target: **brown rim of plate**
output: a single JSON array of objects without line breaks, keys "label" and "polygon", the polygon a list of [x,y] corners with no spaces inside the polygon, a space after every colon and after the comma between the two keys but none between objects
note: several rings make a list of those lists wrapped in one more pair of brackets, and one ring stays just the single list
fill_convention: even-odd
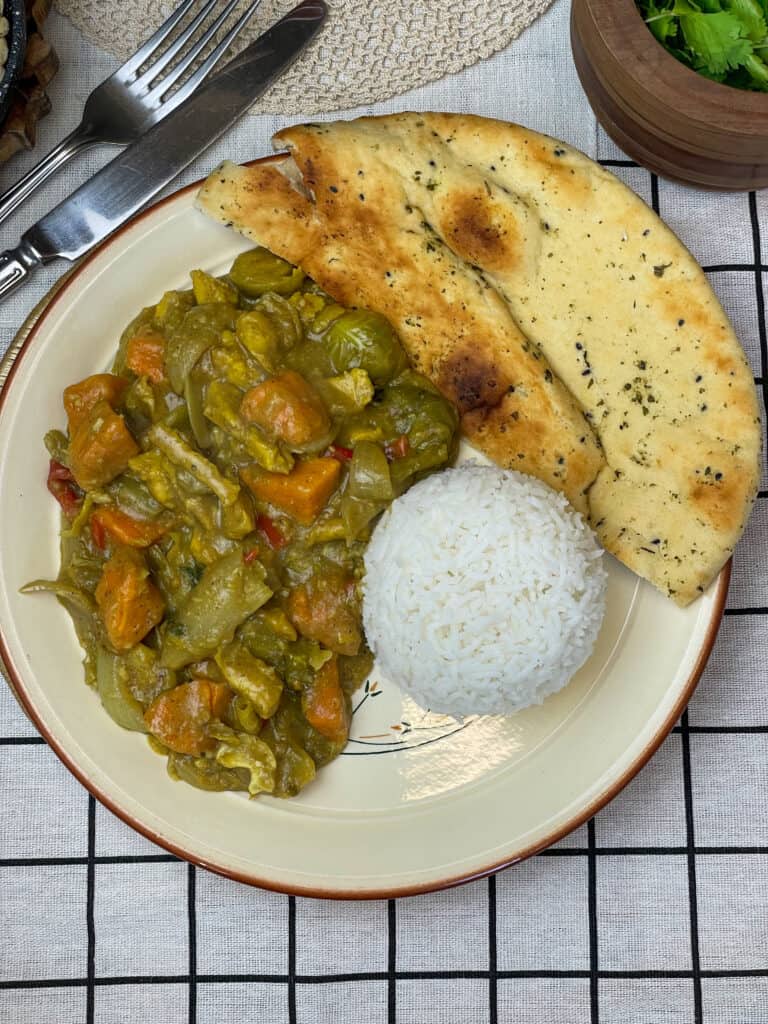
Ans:
[{"label": "brown rim of plate", "polygon": [[[723,615],[731,573],[732,559],[728,560],[718,576],[713,613],[695,664],[678,700],[647,746],[617,780],[566,824],[530,846],[486,867],[429,883],[383,889],[363,889],[352,892],[297,886],[281,886],[255,875],[228,869],[196,856],[166,839],[128,814],[94,783],[70,757],[41,719],[26,691],[6,644],[3,628],[0,622],[0,657],[7,673],[9,686],[22,708],[59,759],[87,790],[104,806],[126,824],[152,842],[183,860],[238,882],[295,896],[341,900],[366,900],[405,897],[446,889],[481,879],[529,858],[557,842],[588,820],[618,794],[650,759],[667,736],[684,710],[693,693],[711,653]],[[17,368],[36,330],[45,319],[56,299],[74,283],[82,270],[126,230],[161,207],[200,186],[203,181],[197,181],[162,199],[133,218],[64,275],[28,315],[0,363],[0,412]]]}]

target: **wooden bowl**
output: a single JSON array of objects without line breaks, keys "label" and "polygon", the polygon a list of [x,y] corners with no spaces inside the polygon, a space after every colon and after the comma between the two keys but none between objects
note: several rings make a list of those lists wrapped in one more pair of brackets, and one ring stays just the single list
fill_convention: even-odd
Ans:
[{"label": "wooden bowl", "polygon": [[638,162],[665,177],[701,187],[734,190],[768,187],[768,94],[747,91],[716,83],[692,71],[669,54],[650,32],[632,0],[573,0],[571,14],[571,44],[577,72],[598,120],[618,146]]}]

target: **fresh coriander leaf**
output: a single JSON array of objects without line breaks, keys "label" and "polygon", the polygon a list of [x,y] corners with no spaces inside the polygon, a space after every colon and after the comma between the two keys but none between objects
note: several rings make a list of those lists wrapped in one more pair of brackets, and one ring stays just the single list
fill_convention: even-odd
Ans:
[{"label": "fresh coriander leaf", "polygon": [[676,34],[678,26],[676,17],[656,7],[654,2],[651,0],[646,4],[646,22],[651,31],[658,41],[664,44],[672,37]]},{"label": "fresh coriander leaf", "polygon": [[704,69],[696,69],[698,74],[710,80],[723,84],[728,84],[727,80],[729,73],[726,72],[717,74],[713,74]]},{"label": "fresh coriander leaf", "polygon": [[761,8],[756,0],[725,0],[725,8],[742,22],[743,34],[753,42],[758,43],[764,42],[768,33],[768,28]]},{"label": "fresh coriander leaf", "polygon": [[726,12],[708,14],[698,13],[684,15],[680,18],[683,37],[688,47],[694,52],[697,69],[705,69],[711,74],[720,74],[730,69],[734,69],[744,64],[753,51],[751,42],[744,37],[741,23],[733,14]]}]

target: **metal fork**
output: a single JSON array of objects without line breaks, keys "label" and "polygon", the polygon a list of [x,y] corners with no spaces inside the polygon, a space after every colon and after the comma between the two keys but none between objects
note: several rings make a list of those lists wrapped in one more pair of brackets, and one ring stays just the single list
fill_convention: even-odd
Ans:
[{"label": "metal fork", "polygon": [[173,92],[173,87],[192,66],[218,32],[240,0],[229,0],[199,38],[192,40],[196,33],[221,4],[220,0],[208,0],[187,26],[150,67],[140,73],[140,69],[156,52],[198,0],[184,0],[148,41],[113,74],[97,86],[86,100],[81,123],[41,161],[13,186],[0,196],[0,223],[4,220],[44,182],[79,152],[101,143],[125,145],[137,139],[150,127],[169,113],[193,92],[209,74],[260,4],[261,0],[254,0],[200,66]]}]

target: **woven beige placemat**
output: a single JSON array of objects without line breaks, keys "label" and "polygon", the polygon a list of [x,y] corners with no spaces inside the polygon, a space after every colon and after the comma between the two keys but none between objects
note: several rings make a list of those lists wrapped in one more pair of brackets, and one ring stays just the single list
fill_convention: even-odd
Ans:
[{"label": "woven beige placemat", "polygon": [[[322,33],[300,60],[258,103],[259,112],[287,114],[323,112],[373,103],[458,71],[501,50],[551,4],[552,0],[458,0],[450,5],[439,0],[372,2],[365,0],[328,0],[330,13]],[[168,16],[175,4],[153,0],[57,0],[56,5],[93,42],[124,60]],[[265,0],[246,33],[251,39],[294,5],[288,0]]]}]

